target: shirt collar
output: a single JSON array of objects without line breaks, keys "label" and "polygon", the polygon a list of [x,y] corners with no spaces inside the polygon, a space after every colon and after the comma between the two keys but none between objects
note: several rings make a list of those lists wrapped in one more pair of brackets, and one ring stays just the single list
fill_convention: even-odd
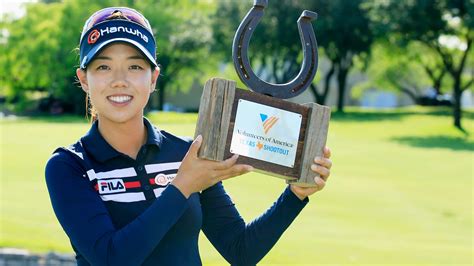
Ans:
[{"label": "shirt collar", "polygon": [[[99,131],[98,126],[98,121],[95,121],[86,135],[81,138],[81,143],[82,141],[84,147],[90,155],[91,154],[97,161],[104,162],[115,157],[123,155],[123,154],[114,149],[102,136]],[[157,128],[152,125],[148,119],[144,118],[144,124],[147,131],[147,139],[144,145],[156,145],[159,149],[162,142],[163,136]]]}]

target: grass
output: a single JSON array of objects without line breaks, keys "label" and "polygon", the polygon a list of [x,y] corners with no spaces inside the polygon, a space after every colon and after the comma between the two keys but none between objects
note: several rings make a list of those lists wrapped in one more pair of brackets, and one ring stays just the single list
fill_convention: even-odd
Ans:
[{"label": "grass", "polygon": [[[334,166],[330,179],[325,190],[312,196],[309,204],[266,257],[262,261],[260,265],[293,265],[342,264],[359,265],[373,264],[424,265],[473,265],[473,189],[472,182],[474,166],[474,112],[465,113],[464,128],[472,135],[466,136],[452,126],[451,118],[446,110],[410,108],[378,112],[352,108],[346,116],[334,114],[330,126],[328,145],[332,149]],[[1,162],[0,246],[27,248],[36,252],[56,251],[71,252],[70,246],[51,209],[44,181],[43,168],[50,154],[57,146],[70,144],[87,131],[89,125],[78,118],[59,119],[45,118],[1,120]],[[278,196],[285,187],[283,180],[255,173],[251,173],[225,182],[225,186],[243,217],[249,221],[261,214]],[[178,135],[193,136],[196,116],[191,114],[153,113],[148,116],[160,127]],[[200,249],[204,265],[226,265],[224,260],[201,234]]]}]

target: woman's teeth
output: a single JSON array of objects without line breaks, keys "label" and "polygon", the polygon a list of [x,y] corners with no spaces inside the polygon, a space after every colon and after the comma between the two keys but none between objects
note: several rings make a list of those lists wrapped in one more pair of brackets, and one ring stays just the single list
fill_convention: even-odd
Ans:
[{"label": "woman's teeth", "polygon": [[114,102],[119,103],[123,103],[131,100],[132,97],[130,96],[109,96],[108,99]]}]

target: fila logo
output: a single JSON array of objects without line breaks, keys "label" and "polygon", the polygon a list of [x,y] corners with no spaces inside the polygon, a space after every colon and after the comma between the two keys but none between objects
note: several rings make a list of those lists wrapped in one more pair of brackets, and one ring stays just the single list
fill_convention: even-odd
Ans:
[{"label": "fila logo", "polygon": [[122,179],[111,179],[107,180],[100,180],[98,183],[99,194],[104,194],[116,192],[122,192],[126,191],[125,185]]}]

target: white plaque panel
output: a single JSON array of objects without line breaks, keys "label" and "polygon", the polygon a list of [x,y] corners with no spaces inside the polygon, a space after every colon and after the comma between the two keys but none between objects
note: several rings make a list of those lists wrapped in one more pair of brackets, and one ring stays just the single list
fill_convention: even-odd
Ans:
[{"label": "white plaque panel", "polygon": [[301,114],[296,113],[249,101],[240,99],[237,108],[234,127],[230,149],[231,153],[242,155],[248,157],[265,161],[288,167],[294,167],[298,141],[302,119]]}]

